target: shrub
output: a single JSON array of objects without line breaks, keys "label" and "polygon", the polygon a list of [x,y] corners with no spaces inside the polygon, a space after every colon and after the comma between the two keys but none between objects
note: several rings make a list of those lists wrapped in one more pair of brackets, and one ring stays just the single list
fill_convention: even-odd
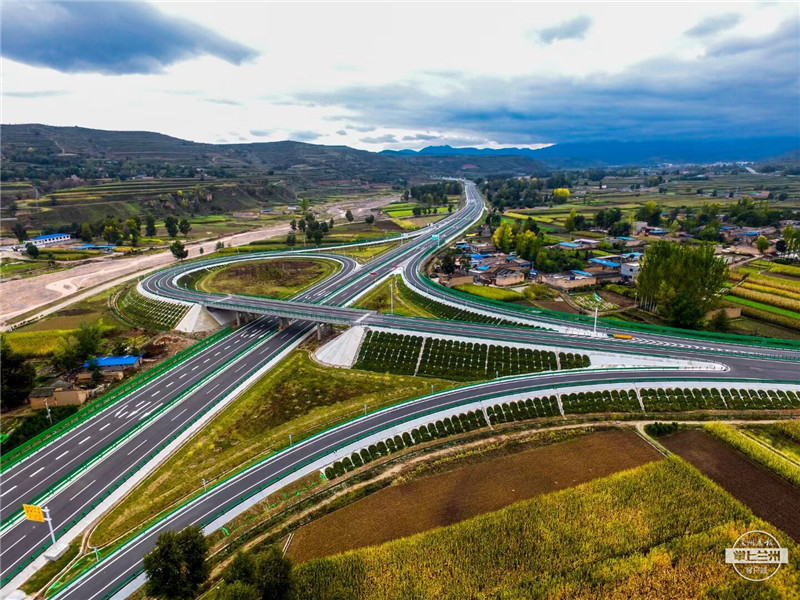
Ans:
[{"label": "shrub", "polygon": [[660,437],[674,433],[680,428],[677,422],[668,423],[664,423],[656,421],[656,422],[646,425],[645,428],[646,433],[652,437]]}]

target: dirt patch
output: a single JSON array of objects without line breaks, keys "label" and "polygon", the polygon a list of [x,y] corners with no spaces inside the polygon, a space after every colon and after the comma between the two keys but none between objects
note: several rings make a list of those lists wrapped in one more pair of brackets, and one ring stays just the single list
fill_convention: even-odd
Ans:
[{"label": "dirt patch", "polygon": [[542,308],[550,310],[568,313],[573,314],[579,314],[579,311],[571,306],[567,302],[563,301],[553,300],[555,301],[536,301],[536,305]]},{"label": "dirt patch", "polygon": [[298,562],[377,544],[458,522],[486,512],[496,511],[510,504],[542,494],[569,487],[658,459],[661,455],[633,432],[617,430],[601,432],[576,439],[472,465],[450,472],[423,478],[387,488],[321,518],[301,528],[296,532],[289,551],[292,560]]},{"label": "dirt patch", "polygon": [[750,461],[743,455],[723,442],[700,430],[687,430],[658,440],[666,447],[694,466],[740,501],[749,507],[757,516],[770,522],[792,537],[796,541],[800,541],[800,490],[782,479]]},{"label": "dirt patch", "polygon": [[628,308],[634,305],[635,301],[634,299],[606,290],[599,290],[597,293],[603,300],[616,305],[622,308]]}]

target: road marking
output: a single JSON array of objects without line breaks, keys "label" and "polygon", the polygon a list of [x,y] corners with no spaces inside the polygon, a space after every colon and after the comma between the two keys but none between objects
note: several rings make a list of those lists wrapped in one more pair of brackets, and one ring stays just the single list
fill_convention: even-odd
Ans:
[{"label": "road marking", "polygon": [[173,421],[179,417],[179,416],[185,412],[186,412],[187,409],[185,408],[174,416],[171,420],[172,421]]},{"label": "road marking", "polygon": [[14,486],[5,491],[1,493],[0,492],[0,497],[1,497],[10,492],[18,487],[19,486],[15,485]]},{"label": "road marking", "polygon": [[88,484],[77,493],[71,498],[70,497],[69,501],[75,500],[74,499],[87,489],[93,484],[94,484],[96,480],[94,480]]},{"label": "road marking", "polygon": [[173,385],[174,382],[170,382],[164,387],[171,387],[169,386]]},{"label": "road marking", "polygon": [[209,362],[210,358],[208,358],[204,360],[203,363],[205,363]]},{"label": "road marking", "polygon": [[145,443],[148,441],[145,439],[139,444],[126,454],[128,455],[126,456],[130,456],[131,454]]},{"label": "road marking", "polygon": [[45,469],[45,467],[42,467],[33,473],[29,475],[29,477],[33,477]]},{"label": "road marking", "polygon": [[87,437],[80,441],[78,444],[81,445],[87,441],[91,438],[91,436],[87,436]]},{"label": "road marking", "polygon": [[184,373],[180,375],[179,378],[182,378],[186,376],[186,373]]},{"label": "road marking", "polygon": [[119,414],[115,415],[119,418],[120,418],[124,417],[127,413],[127,411],[124,411]]},{"label": "road marking", "polygon": [[160,395],[160,390],[158,390],[152,394],[151,397],[154,397],[158,395],[159,393]]},{"label": "road marking", "polygon": [[69,453],[69,450],[68,450],[53,459],[56,460],[57,460],[61,458]]},{"label": "road marking", "polygon": [[222,351],[219,351],[215,353],[214,356],[218,356],[221,352]]},{"label": "road marking", "polygon": [[199,368],[199,365],[195,366],[192,368],[192,372],[193,371]]},{"label": "road marking", "polygon": [[208,390],[209,394],[211,392],[218,387],[219,387],[219,383],[218,383],[213,386],[213,387]]},{"label": "road marking", "polygon": [[147,401],[142,400],[144,401],[141,401],[135,405],[134,404],[134,408],[136,408],[142,404],[143,404]]},{"label": "road marking", "polygon": [[242,366],[235,370],[236,374],[248,365],[244,364]]},{"label": "road marking", "polygon": [[110,423],[108,423],[106,424],[97,431],[102,431],[109,426],[110,426]]},{"label": "road marking", "polygon": [[24,538],[25,540],[26,535],[23,535],[22,537],[13,544],[7,547],[1,553],[0,551],[0,556],[2,556],[6,552],[22,541]]},{"label": "road marking", "polygon": [[230,345],[226,346],[222,349],[225,350],[226,350],[230,348]]}]

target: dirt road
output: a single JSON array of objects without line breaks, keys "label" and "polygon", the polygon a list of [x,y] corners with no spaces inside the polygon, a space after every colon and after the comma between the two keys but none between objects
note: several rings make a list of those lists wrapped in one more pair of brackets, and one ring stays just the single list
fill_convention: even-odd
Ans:
[{"label": "dirt road", "polygon": [[[139,257],[121,258],[102,257],[65,271],[5,282],[0,285],[0,329],[7,330],[10,319],[62,299],[66,300],[49,307],[36,314],[43,316],[61,309],[71,303],[115,286],[120,283],[174,262],[174,256],[166,250],[158,253]],[[190,257],[197,257],[201,246],[205,254],[213,252],[217,242],[222,241],[225,245],[239,246],[263,239],[287,234],[290,228],[287,223],[260,228],[216,239],[186,244]],[[377,197],[366,201],[355,199],[332,203],[320,208],[326,214],[333,216],[339,223],[345,222],[345,213],[349,208],[357,219],[362,219],[373,209],[398,198],[397,194]]]}]

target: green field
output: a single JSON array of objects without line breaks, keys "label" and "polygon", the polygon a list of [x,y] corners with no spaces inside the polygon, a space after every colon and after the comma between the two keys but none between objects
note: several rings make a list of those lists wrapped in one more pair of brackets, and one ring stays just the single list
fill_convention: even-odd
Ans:
[{"label": "green field", "polygon": [[800,320],[800,313],[795,312],[777,307],[739,297],[729,295],[724,298],[728,301],[747,306],[763,311],[797,320]]},{"label": "green field", "polygon": [[498,288],[494,287],[467,283],[455,286],[454,289],[474,295],[490,299],[506,302],[512,302],[526,299],[523,294],[514,290]]},{"label": "green field", "polygon": [[[559,492],[548,494],[445,528],[369,548],[304,563],[294,569],[294,598],[306,600],[329,598],[389,599],[420,598],[627,598],[631,599],[708,597],[731,598],[753,597],[749,582],[739,578],[719,556],[742,533],[751,529],[775,529],[753,516],[751,512],[680,459],[669,458]],[[778,532],[781,544],[789,548],[791,565],[760,586],[757,597],[791,597],[800,586],[800,550],[791,540]]]},{"label": "green field", "polygon": [[54,351],[61,340],[72,334],[76,330],[54,330],[36,331],[21,331],[5,333],[4,336],[9,345],[12,350],[24,356],[40,358],[50,356]]},{"label": "green field", "polygon": [[340,267],[339,263],[329,260],[293,258],[276,258],[262,261],[248,261],[217,268],[196,281],[196,289],[219,293],[234,293],[280,299],[288,299],[334,274]]}]

